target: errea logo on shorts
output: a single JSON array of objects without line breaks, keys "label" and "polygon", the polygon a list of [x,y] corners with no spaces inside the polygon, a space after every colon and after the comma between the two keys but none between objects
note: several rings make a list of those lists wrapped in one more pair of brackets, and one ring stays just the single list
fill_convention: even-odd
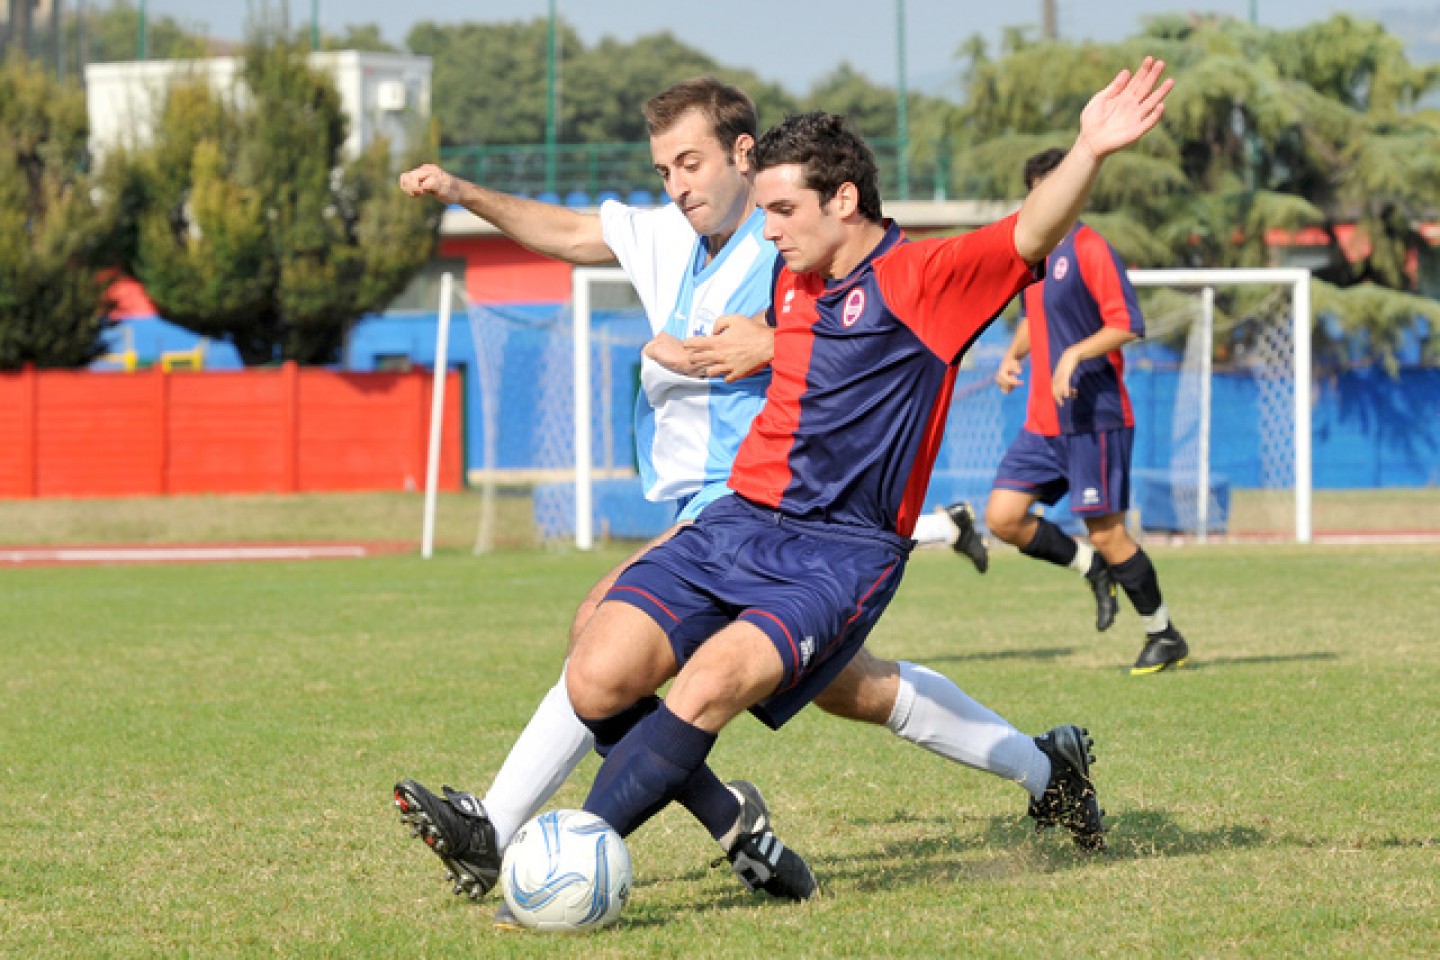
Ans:
[{"label": "errea logo on shorts", "polygon": [[806,636],[802,641],[800,645],[801,669],[805,669],[808,665],[814,654],[816,646],[816,642],[814,636]]},{"label": "errea logo on shorts", "polygon": [[1089,506],[1098,505],[1100,502],[1100,496],[1099,491],[1095,488],[1085,488],[1082,493],[1082,504]]}]

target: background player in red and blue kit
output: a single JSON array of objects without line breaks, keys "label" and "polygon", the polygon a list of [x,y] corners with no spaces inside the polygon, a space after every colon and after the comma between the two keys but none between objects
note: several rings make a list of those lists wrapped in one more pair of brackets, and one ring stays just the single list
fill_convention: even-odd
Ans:
[{"label": "background player in red and blue kit", "polygon": [[[1021,362],[1027,354],[1032,358],[1026,424],[1002,460],[985,513],[990,532],[1030,556],[1074,569],[1086,576],[1097,600],[1097,630],[1107,630],[1116,615],[1115,582],[1122,586],[1145,624],[1147,640],[1130,673],[1147,674],[1182,664],[1188,655],[1188,644],[1171,623],[1150,558],[1129,535],[1123,522],[1130,495],[1130,465],[1134,420],[1123,378],[1122,345],[1144,334],[1144,324],[1133,289],[1117,253],[1093,228],[1078,223],[1048,257],[1045,281],[1023,292],[1023,317],[995,379],[1005,393],[1020,385]],[[1055,525],[1029,512],[1037,501],[1053,506],[1068,489],[1072,512],[1084,520],[1093,547],[1077,541]],[[1051,149],[1030,157],[1025,166],[1026,186],[1032,190],[1063,162],[1066,151]]]},{"label": "background player in red and blue kit", "polygon": [[[730,479],[736,495],[717,501],[668,541],[649,551],[623,573],[575,642],[566,676],[569,700],[607,754],[584,806],[626,836],[678,796],[695,799],[697,782],[715,780],[704,764],[721,728],[747,708],[776,728],[814,698],[854,655],[897,589],[912,542],[910,538],[942,432],[956,361],[1074,224],[1104,158],[1136,140],[1159,121],[1171,82],[1159,83],[1163,65],[1148,58],[1133,77],[1126,70],[1086,105],[1074,149],[1016,215],[963,237],[907,243],[881,218],[873,155],[839,118],[817,113],[791,118],[762,136],[753,153],[757,202],[765,214],[765,232],[787,264],[777,272],[772,308],[776,328],[772,378],[765,405],[740,448]],[[1048,745],[1055,786],[1032,811],[1041,823],[1062,823],[1083,843],[1100,846],[1104,825],[1088,775],[1087,745],[1079,728],[1065,727]],[[653,691],[674,678],[663,702]]]}]

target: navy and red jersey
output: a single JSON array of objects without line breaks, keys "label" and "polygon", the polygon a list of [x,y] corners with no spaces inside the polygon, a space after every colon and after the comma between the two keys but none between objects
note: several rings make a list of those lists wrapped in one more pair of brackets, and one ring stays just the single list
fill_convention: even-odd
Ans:
[{"label": "navy and red jersey", "polygon": [[908,536],[919,514],[943,431],[955,377],[954,362],[1036,272],[1015,252],[1015,215],[964,236],[909,242],[892,223],[875,249],[843,280],[828,282],[817,273],[795,274],[782,264],[777,270],[770,319],[776,328],[772,378],[763,407],[738,451],[729,485],[747,499],[790,516],[830,523],[882,529]]},{"label": "navy and red jersey", "polygon": [[1133,413],[1123,379],[1123,356],[1119,350],[1079,363],[1073,381],[1076,395],[1057,408],[1051,387],[1054,368],[1064,350],[1098,332],[1104,326],[1120,328],[1144,336],[1144,322],[1124,266],[1109,243],[1089,226],[1078,224],[1048,257],[1044,282],[1023,291],[1022,308],[1030,333],[1031,369],[1025,430],[1049,437],[1134,426]]}]

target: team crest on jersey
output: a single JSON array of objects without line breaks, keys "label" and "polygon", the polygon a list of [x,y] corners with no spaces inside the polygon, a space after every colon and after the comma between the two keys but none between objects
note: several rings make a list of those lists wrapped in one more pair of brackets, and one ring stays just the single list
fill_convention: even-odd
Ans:
[{"label": "team crest on jersey", "polygon": [[1056,257],[1050,267],[1050,274],[1053,279],[1058,280],[1063,280],[1068,273],[1069,264],[1068,257],[1063,256]]},{"label": "team crest on jersey", "polygon": [[866,298],[864,290],[858,288],[851,291],[845,301],[842,314],[842,324],[847,328],[853,326],[858,320],[865,310]]}]

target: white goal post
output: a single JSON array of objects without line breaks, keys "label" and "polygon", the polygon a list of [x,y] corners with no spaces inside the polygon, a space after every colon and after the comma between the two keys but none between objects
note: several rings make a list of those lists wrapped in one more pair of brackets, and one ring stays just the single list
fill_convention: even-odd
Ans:
[{"label": "white goal post", "polygon": [[1252,269],[1184,269],[1128,270],[1128,276],[1134,286],[1194,287],[1201,290],[1203,338],[1200,409],[1200,454],[1197,460],[1197,507],[1199,518],[1197,537],[1203,542],[1207,534],[1209,496],[1211,351],[1213,347],[1213,291],[1214,287],[1261,284],[1288,285],[1291,289],[1291,344],[1292,348],[1294,493],[1295,502],[1294,537],[1299,544],[1312,542],[1311,351],[1312,317],[1309,270],[1301,268],[1256,268]]},{"label": "white goal post", "polygon": [[578,549],[588,550],[594,547],[593,504],[592,492],[593,476],[591,382],[591,346],[592,284],[607,282],[630,283],[623,269],[612,267],[578,267],[573,272],[573,370],[575,469],[575,544]]}]

